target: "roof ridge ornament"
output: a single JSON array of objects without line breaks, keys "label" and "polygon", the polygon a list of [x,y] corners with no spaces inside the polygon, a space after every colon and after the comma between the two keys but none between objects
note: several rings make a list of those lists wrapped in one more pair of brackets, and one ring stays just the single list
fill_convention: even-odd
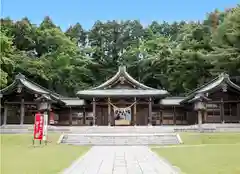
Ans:
[{"label": "roof ridge ornament", "polygon": [[223,72],[219,75],[220,79],[222,77],[225,79],[229,78],[229,74],[225,73],[227,72]]},{"label": "roof ridge ornament", "polygon": [[120,65],[119,67],[119,71],[124,72],[126,72],[126,66],[124,65]]},{"label": "roof ridge ornament", "polygon": [[25,76],[23,74],[19,73],[15,76],[15,79],[19,79],[17,80],[21,79],[25,79]]},{"label": "roof ridge ornament", "polygon": [[227,92],[228,87],[226,83],[224,82],[222,85],[222,90],[223,92]]}]

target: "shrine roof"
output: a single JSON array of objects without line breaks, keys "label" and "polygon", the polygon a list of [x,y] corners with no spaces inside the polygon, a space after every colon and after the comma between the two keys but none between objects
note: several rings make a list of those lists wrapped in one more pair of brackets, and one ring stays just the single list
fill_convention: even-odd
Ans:
[{"label": "shrine roof", "polygon": [[183,103],[188,102],[195,98],[199,94],[204,94],[209,95],[207,94],[221,88],[225,88],[230,87],[240,92],[240,86],[239,86],[231,81],[228,74],[224,73],[221,73],[220,75],[212,80],[205,84],[187,94],[186,98],[181,102]]},{"label": "shrine roof", "polygon": [[3,95],[9,94],[10,93],[16,90],[18,89],[16,88],[26,88],[28,90],[32,91],[34,93],[44,95],[46,97],[50,97],[54,99],[60,99],[58,98],[62,96],[45,88],[30,80],[20,73],[19,74],[15,76],[15,80],[8,86],[0,90],[0,94]]},{"label": "shrine roof", "polygon": [[[141,83],[136,80],[126,71],[126,67],[124,66],[120,66],[117,73],[111,78],[105,82],[98,86],[88,90],[84,90],[80,91],[77,92],[77,96],[85,98],[88,97],[122,97],[120,96],[128,97],[126,96],[133,97],[144,97],[142,96],[149,97],[162,97],[168,95],[168,91],[161,89],[156,89],[145,85]],[[128,84],[132,87],[130,88],[119,87],[117,88],[113,88],[114,85],[119,84],[124,84],[124,83]]]}]

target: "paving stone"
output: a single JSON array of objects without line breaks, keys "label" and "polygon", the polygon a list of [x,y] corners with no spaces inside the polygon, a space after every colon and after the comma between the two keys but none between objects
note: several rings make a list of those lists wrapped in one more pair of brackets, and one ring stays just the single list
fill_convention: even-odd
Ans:
[{"label": "paving stone", "polygon": [[177,174],[177,172],[171,165],[167,163],[156,155],[146,146],[93,146],[87,154],[78,160],[71,166],[62,173],[65,174]]}]

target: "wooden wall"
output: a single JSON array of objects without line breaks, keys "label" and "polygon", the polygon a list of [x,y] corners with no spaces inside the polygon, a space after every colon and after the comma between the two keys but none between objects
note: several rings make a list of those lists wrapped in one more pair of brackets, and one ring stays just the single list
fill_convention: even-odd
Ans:
[{"label": "wooden wall", "polygon": [[207,114],[205,122],[210,123],[219,123],[223,122],[228,123],[235,123],[240,122],[240,110],[238,106],[239,106],[240,100],[240,93],[236,91],[229,87],[227,91],[228,92],[224,92],[220,89],[214,92],[210,93],[208,97],[212,100],[207,104]]}]

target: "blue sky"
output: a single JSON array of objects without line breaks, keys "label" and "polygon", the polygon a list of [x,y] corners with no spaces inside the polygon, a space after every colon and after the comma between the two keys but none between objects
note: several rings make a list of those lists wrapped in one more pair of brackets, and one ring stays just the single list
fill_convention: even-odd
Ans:
[{"label": "blue sky", "polygon": [[143,25],[148,25],[154,20],[161,22],[165,20],[169,22],[184,20],[193,20],[195,21],[204,19],[207,13],[212,11],[217,8],[221,10],[227,8],[236,6],[239,0],[164,0],[166,1],[160,0],[2,0],[1,17],[10,17],[15,20],[18,20],[26,16],[30,19],[32,23],[39,24],[46,15],[50,16],[52,20],[64,30],[72,24],[78,22],[86,29],[90,29],[96,20],[100,20],[104,21],[109,20],[119,20],[136,19],[140,20]]}]

